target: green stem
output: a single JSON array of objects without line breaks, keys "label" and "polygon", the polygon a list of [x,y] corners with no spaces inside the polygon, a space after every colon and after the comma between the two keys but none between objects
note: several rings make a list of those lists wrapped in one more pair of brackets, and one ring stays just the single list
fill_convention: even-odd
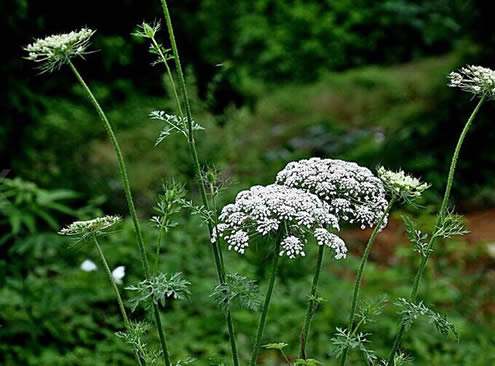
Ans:
[{"label": "green stem", "polygon": [[316,309],[316,300],[318,284],[322,266],[325,248],[324,244],[319,246],[317,263],[314,275],[312,284],[311,293],[309,299],[306,313],[303,326],[300,337],[300,353],[299,357],[302,359],[307,359],[306,350],[306,346],[309,333],[310,329],[311,322]]},{"label": "green stem", "polygon": [[94,242],[97,249],[99,255],[109,279],[116,296],[119,308],[126,328],[129,328],[130,324],[124,305],[120,292],[113,278],[112,273],[105,256],[100,245],[96,237],[94,237]]},{"label": "green stem", "polygon": [[[436,221],[435,228],[441,223],[448,211],[448,206],[456,168],[460,153],[464,140],[474,120],[487,96],[482,96],[467,121],[460,135],[452,157],[443,199]],[[425,255],[422,256],[420,264],[414,280],[410,295],[410,301],[416,302],[420,284],[430,256],[436,243],[437,236],[432,235],[428,244]],[[394,357],[400,346],[401,340],[405,331],[405,326],[404,319],[401,319],[399,329],[394,341],[388,360],[388,365],[393,366],[394,364]]]},{"label": "green stem", "polygon": [[266,324],[266,320],[268,312],[275,281],[278,268],[280,247],[281,242],[280,238],[277,238],[277,243],[273,255],[272,270],[268,288],[266,293],[263,307],[261,315],[259,321],[251,359],[250,366],[255,366],[260,348],[264,330]]},{"label": "green stem", "polygon": [[[120,146],[112,127],[107,117],[96,98],[72,62],[69,59],[68,63],[72,71],[80,83],[87,94],[90,100],[104,124],[105,129],[113,146],[117,159],[124,190],[128,206],[135,230],[140,254],[145,276],[148,279],[150,274],[149,265],[146,253],[142,233],[136,211],[125,162]],[[155,311],[155,319],[161,342],[163,354],[166,366],[170,366],[171,365],[165,342],[163,340],[165,339],[163,329],[159,326],[161,323],[160,319],[156,315],[157,311]],[[155,310],[157,310],[157,306],[154,304]]]},{"label": "green stem", "polygon": [[178,110],[180,116],[183,116],[183,113],[181,103],[178,94],[174,78],[171,70],[167,60],[164,54],[163,53],[161,48],[154,37],[152,37],[151,40],[160,57],[166,68],[167,74],[171,83],[172,89]]},{"label": "green stem", "polygon": [[[112,273],[105,256],[101,247],[95,235],[94,239],[95,245],[97,249],[99,255],[109,279],[115,294],[120,312],[124,322],[125,328],[128,329],[130,328],[130,324],[120,292],[113,278]],[[144,366],[145,362],[136,351],[135,356],[139,365]]]},{"label": "green stem", "polygon": [[[351,308],[348,325],[349,330],[353,329],[354,325],[356,311],[359,300],[359,294],[362,281],[362,277],[366,266],[369,255],[376,239],[381,229],[383,224],[397,198],[392,197],[385,210],[379,220],[376,224],[370,236],[364,251],[360,264],[356,277],[353,290],[353,296],[351,304]],[[341,366],[344,366],[346,362],[348,351],[347,347],[343,352],[340,363]]]},{"label": "green stem", "polygon": [[[166,0],[160,0],[162,7],[166,23],[176,67],[177,76],[179,81],[179,88],[182,95],[184,104],[187,121],[187,127],[188,131],[187,136],[189,148],[195,171],[195,175],[199,181],[199,186],[203,205],[208,211],[210,208],[209,202],[196,146],[194,135],[192,113],[190,103],[177,45],[176,43],[174,31],[170,14]],[[232,358],[234,366],[239,366],[239,359],[237,351],[236,340],[231,313],[227,310],[226,317],[227,325],[231,347]],[[217,240],[212,246],[214,257],[215,265],[220,284],[225,284],[225,271],[223,261],[223,256]],[[208,223],[209,235],[211,239],[213,231],[212,223]],[[176,104],[181,105],[178,99]]]}]

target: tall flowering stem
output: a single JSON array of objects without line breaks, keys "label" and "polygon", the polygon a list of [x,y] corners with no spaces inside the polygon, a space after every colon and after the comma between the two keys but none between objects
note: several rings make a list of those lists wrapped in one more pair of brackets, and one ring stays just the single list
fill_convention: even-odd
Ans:
[{"label": "tall flowering stem", "polygon": [[323,261],[325,247],[320,245],[318,252],[318,257],[315,271],[313,279],[311,291],[309,299],[306,313],[300,337],[300,358],[306,359],[306,346],[311,324],[317,305],[317,289]]},{"label": "tall flowering stem", "polygon": [[[77,69],[71,61],[67,59],[67,62],[78,81],[79,81],[104,124],[107,133],[113,146],[117,159],[122,182],[129,210],[133,223],[137,238],[138,245],[144,272],[146,278],[150,277],[150,270],[141,229],[135,206],[128,176],[126,164],[118,141],[111,125],[105,113],[93,93],[80,74]],[[154,316],[157,329],[159,335],[165,366],[171,366],[171,363],[167,347],[164,331],[162,327],[158,308],[154,304]]]},{"label": "tall flowering stem", "polygon": [[[362,277],[366,266],[368,258],[377,236],[382,228],[385,221],[392,207],[396,200],[396,198],[392,198],[388,204],[386,208],[381,217],[375,226],[370,236],[361,260],[359,268],[357,273],[353,290],[353,296],[351,305],[351,309],[349,317],[348,327],[348,331],[352,331],[355,329],[354,325],[357,306],[359,301],[359,297],[360,289],[362,281]],[[345,349],[342,354],[340,364],[342,366],[344,366],[346,362],[348,351],[348,349]]]},{"label": "tall flowering stem", "polygon": [[[453,185],[456,168],[462,146],[466,136],[474,120],[486,98],[487,94],[483,94],[467,121],[459,137],[452,157],[444,194],[440,209],[437,215],[435,228],[439,225],[448,213],[448,208],[451,191]],[[426,269],[428,260],[436,243],[437,236],[432,235],[428,244],[425,254],[422,258],[417,272],[416,274],[410,294],[410,301],[416,302],[419,288],[423,275]],[[402,338],[406,329],[406,324],[402,319],[389,356],[388,359],[388,365],[393,366],[394,364],[394,357],[400,346]],[[495,79],[495,74],[493,78]]]},{"label": "tall flowering stem", "polygon": [[275,252],[273,254],[273,258],[270,278],[263,305],[262,311],[259,320],[253,349],[250,364],[250,366],[256,366],[257,357],[260,349],[268,312],[272,294],[275,283],[277,272],[278,271],[280,246],[281,242],[279,237],[276,242]]},{"label": "tall flowering stem", "polygon": [[[162,7],[169,36],[177,73],[179,88],[182,95],[185,110],[187,125],[187,135],[188,143],[195,171],[196,176],[199,181],[199,185],[202,201],[205,208],[209,210],[210,206],[207,194],[207,190],[204,181],[198,154],[194,134],[194,123],[188,94],[177,45],[171,17],[166,0],[161,0]],[[237,350],[236,339],[231,313],[229,309],[225,313],[231,348],[232,358],[234,366],[239,366],[239,358]],[[225,283],[225,271],[223,263],[223,257],[217,240],[213,240],[212,245],[213,255],[220,285]],[[209,233],[211,238],[213,232],[213,225],[209,222]],[[177,98],[178,111],[182,112],[181,102]]]}]

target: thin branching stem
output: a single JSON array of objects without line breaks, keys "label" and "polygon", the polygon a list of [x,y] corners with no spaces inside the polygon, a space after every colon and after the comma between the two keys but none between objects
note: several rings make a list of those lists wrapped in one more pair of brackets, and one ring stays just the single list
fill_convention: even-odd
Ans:
[{"label": "thin branching stem", "polygon": [[[105,129],[113,146],[117,159],[122,182],[129,210],[133,223],[136,234],[140,254],[145,276],[145,278],[149,278],[150,270],[141,229],[135,206],[128,176],[126,164],[118,141],[111,125],[105,113],[93,93],[80,74],[72,62],[68,60],[69,66],[87,94],[90,100],[104,124]],[[166,345],[164,331],[162,328],[157,305],[153,304],[154,308],[155,320],[156,325],[160,338],[163,356],[166,366],[171,366],[171,364]]]},{"label": "thin branching stem", "polygon": [[300,353],[299,357],[302,359],[307,359],[306,351],[306,347],[310,329],[311,322],[313,317],[316,310],[317,302],[317,292],[318,284],[322,266],[324,255],[325,246],[320,244],[318,252],[318,257],[315,271],[312,283],[311,293],[310,294],[306,313],[303,326],[300,337]]},{"label": "thin branching stem", "polygon": [[275,250],[273,254],[272,270],[267,291],[265,297],[261,315],[259,321],[250,363],[250,366],[255,366],[256,364],[257,358],[261,345],[263,335],[272,294],[275,283],[277,272],[278,270],[280,246],[281,242],[280,238],[277,238]]},{"label": "thin branching stem", "polygon": [[[453,185],[456,168],[462,146],[465,138],[474,120],[486,98],[486,96],[482,96],[468,119],[460,135],[452,157],[446,185],[441,207],[436,219],[436,228],[440,223],[448,212],[448,208],[451,191]],[[432,235],[429,242],[424,256],[422,256],[420,264],[414,280],[410,295],[410,301],[416,302],[419,288],[424,272],[427,266],[427,262],[436,243],[437,236]],[[406,325],[403,318],[401,319],[398,332],[395,338],[388,360],[388,365],[393,366],[394,364],[394,357],[400,346],[401,341],[405,331]]]},{"label": "thin branching stem", "polygon": [[[370,236],[364,251],[356,277],[353,290],[353,296],[351,304],[351,308],[348,325],[348,329],[351,330],[354,328],[355,316],[359,299],[359,295],[362,281],[362,277],[366,266],[369,255],[376,239],[381,229],[383,224],[397,198],[393,197],[390,200],[388,205],[379,220],[376,224]],[[341,358],[340,365],[344,366],[346,362],[348,351],[347,347],[343,352]]]},{"label": "thin branching stem", "polygon": [[[204,207],[209,210],[210,206],[207,194],[207,190],[204,181],[198,154],[194,135],[192,114],[190,102],[181,63],[170,14],[166,0],[161,0],[162,7],[170,40],[170,42],[176,67],[176,71],[178,79],[179,87],[183,100],[187,122],[187,135],[188,143],[195,171],[196,178],[198,179],[201,196]],[[234,366],[239,366],[239,358],[236,344],[236,340],[231,312],[227,308],[226,317],[227,325],[231,347],[232,358]],[[223,256],[217,240],[212,246],[213,253],[216,269],[220,284],[225,284],[225,271],[223,261]],[[208,223],[209,234],[211,238],[213,231],[213,227],[211,223]],[[181,101],[177,100],[178,108],[180,108]]]}]

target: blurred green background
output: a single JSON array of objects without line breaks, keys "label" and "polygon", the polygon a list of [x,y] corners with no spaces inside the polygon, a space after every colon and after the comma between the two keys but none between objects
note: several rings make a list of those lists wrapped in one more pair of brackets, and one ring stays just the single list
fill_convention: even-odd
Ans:
[{"label": "blurred green background", "polygon": [[[273,182],[275,173],[289,161],[314,156],[354,160],[373,169],[379,164],[408,171],[433,184],[420,209],[408,209],[426,228],[431,227],[444,182],[453,145],[474,104],[469,95],[446,87],[446,74],[465,62],[494,67],[495,43],[490,2],[457,0],[236,0],[170,1],[196,119],[207,129],[197,135],[203,164],[222,170],[232,183],[223,191],[222,201],[229,202],[241,188]],[[99,51],[76,63],[110,116],[127,157],[140,215],[146,221],[162,181],[175,177],[187,185],[197,197],[186,145],[180,137],[172,137],[158,147],[153,146],[161,126],[147,117],[154,108],[175,112],[169,88],[161,66],[152,67],[146,44],[130,35],[138,23],[161,18],[159,1],[106,0],[81,2],[5,0],[0,5],[4,57],[0,70],[4,82],[0,136],[0,172],[5,178],[0,183],[0,365],[132,365],[132,355],[114,335],[120,326],[117,308],[103,271],[85,273],[78,268],[84,259],[98,260],[91,246],[72,247],[54,232],[75,218],[89,218],[102,212],[127,215],[112,149],[97,116],[67,68],[50,75],[38,75],[32,64],[22,59],[22,47],[35,38],[84,26],[98,29],[93,48]],[[415,365],[495,365],[495,150],[494,107],[492,102],[484,105],[464,146],[453,195],[457,212],[464,213],[472,234],[440,244],[433,258],[421,293],[425,302],[448,316],[458,328],[459,340],[438,336],[427,322],[417,322],[403,344]],[[197,365],[230,364],[222,315],[208,296],[216,281],[205,230],[198,219],[185,213],[163,247],[162,271],[182,271],[193,284],[191,301],[170,304],[163,314],[174,360],[195,357]],[[418,259],[405,239],[398,212],[394,213],[388,229],[380,236],[366,276],[364,294],[369,300],[386,294],[390,299],[385,313],[369,326],[371,346],[382,356],[388,351],[398,317],[394,299],[407,294]],[[320,293],[326,299],[314,321],[311,354],[327,365],[334,364],[329,339],[336,327],[346,324],[354,273],[368,233],[346,227],[343,234],[354,256],[338,263],[327,256]],[[306,258],[283,262],[265,335],[266,342],[289,342],[288,354],[297,355],[298,337],[315,260],[313,251]],[[131,224],[127,223],[104,243],[110,263],[127,267],[126,285],[142,277]],[[227,268],[256,278],[264,290],[267,253],[262,247],[245,257],[227,253]],[[257,315],[240,309],[234,313],[242,359],[247,360]],[[283,365],[276,353],[266,352],[261,356],[265,365]],[[145,225],[148,243],[157,239],[150,225]],[[166,45],[167,35],[163,30],[159,36]],[[134,317],[142,320],[146,315],[138,311]]]}]

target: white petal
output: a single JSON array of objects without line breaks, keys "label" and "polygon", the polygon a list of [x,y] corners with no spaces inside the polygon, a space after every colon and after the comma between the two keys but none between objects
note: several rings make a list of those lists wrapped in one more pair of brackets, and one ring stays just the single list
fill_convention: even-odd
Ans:
[{"label": "white petal", "polygon": [[82,271],[89,272],[96,271],[97,269],[97,268],[96,264],[92,261],[88,259],[86,259],[81,263],[80,267]]},{"label": "white petal", "polygon": [[123,279],[125,275],[125,266],[117,266],[112,272],[112,276],[114,280],[117,284],[121,284]]}]

